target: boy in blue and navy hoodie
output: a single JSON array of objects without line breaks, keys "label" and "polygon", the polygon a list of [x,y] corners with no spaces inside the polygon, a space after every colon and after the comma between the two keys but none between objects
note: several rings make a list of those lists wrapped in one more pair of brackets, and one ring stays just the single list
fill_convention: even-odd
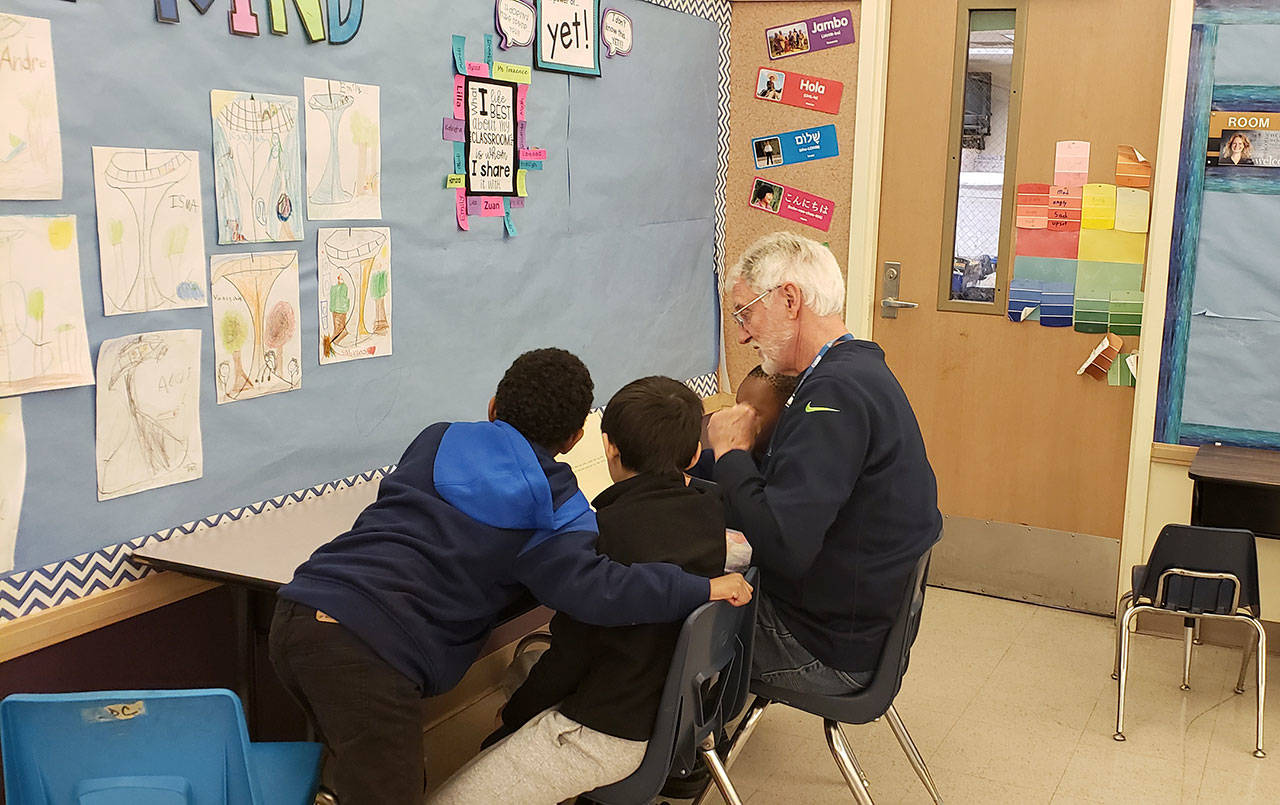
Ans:
[{"label": "boy in blue and navy hoodie", "polygon": [[438,423],[425,429],[409,446],[394,472],[382,480],[377,497],[348,531],[317,550],[281,591],[270,634],[271,658],[284,685],[300,703],[328,749],[333,785],[342,805],[419,803],[424,781],[419,698],[449,691],[465,673],[503,611],[527,591],[540,601],[585,622],[608,626],[679,620],[705,601],[727,599],[739,605],[750,599],[750,589],[737,574],[709,580],[664,563],[621,565],[596,552],[596,521],[568,466],[554,459],[579,441],[594,391],[588,370],[577,358],[561,349],[542,349],[521,355],[505,373],[489,406],[489,423]]}]

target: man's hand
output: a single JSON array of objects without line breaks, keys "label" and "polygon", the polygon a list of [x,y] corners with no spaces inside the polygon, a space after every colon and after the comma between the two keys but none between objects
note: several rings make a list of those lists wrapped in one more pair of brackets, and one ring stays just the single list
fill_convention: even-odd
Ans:
[{"label": "man's hand", "polygon": [[751,600],[753,589],[740,573],[732,573],[710,580],[710,601],[726,600],[736,607],[743,606]]},{"label": "man's hand", "polygon": [[757,411],[747,403],[738,403],[732,407],[713,413],[708,424],[708,440],[717,460],[729,451],[737,449],[751,451],[761,426]]}]

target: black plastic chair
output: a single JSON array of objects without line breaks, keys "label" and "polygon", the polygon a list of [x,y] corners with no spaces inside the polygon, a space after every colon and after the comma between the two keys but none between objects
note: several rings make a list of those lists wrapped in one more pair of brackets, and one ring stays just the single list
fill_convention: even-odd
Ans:
[{"label": "black plastic chair", "polygon": [[[700,761],[706,765],[727,805],[742,805],[714,748],[727,723],[744,707],[748,694],[757,598],[746,605],[736,608],[725,602],[703,604],[685,620],[673,657],[652,736],[640,767],[627,778],[584,794],[583,798],[604,805],[636,805],[650,802],[661,790],[669,775],[686,778],[696,770]],[[744,576],[755,589],[755,597],[760,594],[758,570],[751,568]]]},{"label": "black plastic chair", "polygon": [[851,695],[833,696],[801,693],[753,681],[749,690],[757,696],[737,728],[726,754],[726,766],[731,765],[754,730],[766,707],[774,703],[788,705],[823,718],[829,748],[856,800],[867,805],[872,803],[867,780],[841,727],[840,723],[865,724],[885,716],[911,764],[936,804],[942,801],[923,759],[893,705],[908,666],[910,650],[919,629],[931,551],[927,551],[917,562],[914,572],[905,590],[899,616],[888,634],[879,664],[868,687]]},{"label": "black plastic chair", "polygon": [[[1256,633],[1258,699],[1255,757],[1264,758],[1263,739],[1266,637],[1261,620],[1255,537],[1251,531],[1168,524],[1161,530],[1147,563],[1132,567],[1132,589],[1119,600],[1128,607],[1117,607],[1117,643],[1113,677],[1118,681],[1115,741],[1124,741],[1123,723],[1131,622],[1142,612],[1172,612],[1184,616],[1184,660],[1182,690],[1190,690],[1191,660],[1200,618],[1246,622]],[[1242,695],[1252,646],[1246,639],[1235,692]]]}]

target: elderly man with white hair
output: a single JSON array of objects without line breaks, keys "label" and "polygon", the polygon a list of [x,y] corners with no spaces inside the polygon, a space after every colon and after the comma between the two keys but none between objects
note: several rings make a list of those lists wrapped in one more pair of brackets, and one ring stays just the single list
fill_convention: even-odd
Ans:
[{"label": "elderly man with white hair", "polygon": [[802,236],[780,231],[757,240],[727,273],[725,299],[739,328],[739,341],[758,350],[764,371],[801,377],[782,413],[760,466],[750,455],[758,426],[756,412],[744,403],[711,416],[707,436],[716,460],[711,474],[724,494],[729,524],[745,532],[763,574],[752,676],[773,685],[811,693],[841,695],[867,687],[916,561],[940,536],[935,480],[913,410],[877,344],[852,337],[841,316],[846,289],[837,263],[829,248]]}]

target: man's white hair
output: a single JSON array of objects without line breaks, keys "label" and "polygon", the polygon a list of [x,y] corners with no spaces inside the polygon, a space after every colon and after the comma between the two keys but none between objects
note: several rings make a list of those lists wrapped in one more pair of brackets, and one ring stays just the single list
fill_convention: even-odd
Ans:
[{"label": "man's white hair", "polygon": [[789,282],[795,284],[802,292],[805,305],[817,316],[826,316],[839,313],[843,308],[845,300],[845,284],[835,257],[828,247],[809,238],[789,232],[780,231],[761,237],[752,244],[730,269],[725,277],[725,287],[730,290],[739,282],[743,282],[756,295]]}]

